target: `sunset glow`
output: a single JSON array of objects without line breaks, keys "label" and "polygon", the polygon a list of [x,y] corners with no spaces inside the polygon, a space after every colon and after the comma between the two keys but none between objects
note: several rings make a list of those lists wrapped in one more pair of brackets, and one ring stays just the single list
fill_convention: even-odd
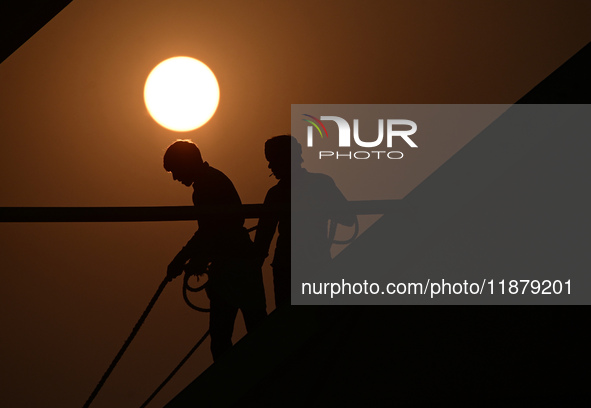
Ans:
[{"label": "sunset glow", "polygon": [[204,63],[189,57],[175,57],[166,60],[157,65],[151,72],[147,78],[144,90],[144,99],[147,109],[154,120],[162,126],[173,131],[191,131],[204,125],[214,114],[218,106],[220,94],[218,83],[214,74]]}]

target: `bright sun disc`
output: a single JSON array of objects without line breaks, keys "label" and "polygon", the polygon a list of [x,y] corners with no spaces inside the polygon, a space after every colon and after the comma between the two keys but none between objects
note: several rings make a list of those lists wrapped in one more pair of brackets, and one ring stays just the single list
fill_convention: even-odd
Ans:
[{"label": "bright sun disc", "polygon": [[205,64],[193,58],[187,57],[175,57],[166,60],[157,65],[151,72],[146,81],[144,91],[144,100],[149,113],[157,123],[168,129],[175,131],[188,131],[196,129],[206,123],[214,114],[218,106],[220,94],[218,83],[214,74]]}]

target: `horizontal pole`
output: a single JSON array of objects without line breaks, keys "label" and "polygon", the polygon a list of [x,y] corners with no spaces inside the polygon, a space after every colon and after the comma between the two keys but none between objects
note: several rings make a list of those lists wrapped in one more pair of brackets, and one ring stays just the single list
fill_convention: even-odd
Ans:
[{"label": "horizontal pole", "polygon": [[[0,207],[0,222],[134,222],[157,221],[185,221],[194,220],[203,215],[218,215],[236,213],[236,208],[219,206],[208,208],[197,208],[193,206],[161,206],[159,207]],[[350,210],[359,215],[378,214],[383,214],[400,209],[402,201],[396,200],[370,200],[368,201],[349,201]],[[245,218],[259,218],[265,215],[277,214],[290,209],[259,204],[243,204],[240,210]]]}]

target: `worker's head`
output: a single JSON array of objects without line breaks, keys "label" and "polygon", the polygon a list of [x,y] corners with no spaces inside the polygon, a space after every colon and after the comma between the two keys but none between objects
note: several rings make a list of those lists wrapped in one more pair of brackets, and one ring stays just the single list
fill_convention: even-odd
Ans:
[{"label": "worker's head", "polygon": [[172,173],[173,179],[178,181],[187,186],[191,186],[198,176],[200,171],[205,166],[199,148],[192,142],[188,140],[178,140],[171,145],[166,150],[163,161],[165,170]]},{"label": "worker's head", "polygon": [[302,156],[302,148],[296,138],[290,135],[282,135],[273,137],[267,140],[265,144],[265,157],[269,163],[268,167],[270,168],[277,179],[289,177],[291,168],[300,168],[303,161]]}]

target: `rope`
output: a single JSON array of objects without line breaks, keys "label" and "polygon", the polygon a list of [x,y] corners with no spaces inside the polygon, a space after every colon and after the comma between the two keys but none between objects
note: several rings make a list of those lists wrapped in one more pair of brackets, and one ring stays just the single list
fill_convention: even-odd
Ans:
[{"label": "rope", "polygon": [[208,308],[204,308],[196,305],[192,303],[188,296],[188,291],[193,292],[198,292],[204,289],[208,282],[208,281],[201,285],[197,287],[192,287],[189,283],[189,279],[192,275],[185,271],[185,274],[183,284],[183,288],[182,295],[183,293],[183,298],[188,306],[195,310],[202,312],[208,312],[211,310]]},{"label": "rope", "polygon": [[88,408],[104,384],[134,338],[151,310],[167,284],[169,281],[167,276],[162,282],[146,308],[130,334],[110,365],[98,383],[83,407],[84,408]]},{"label": "rope", "polygon": [[359,232],[359,225],[357,217],[355,217],[354,226],[354,231],[351,237],[346,240],[337,240],[335,239],[337,224],[337,222],[331,219],[330,221],[329,230],[328,241],[332,244],[345,245],[349,244],[354,241],[357,237]]},{"label": "rope", "polygon": [[[199,340],[181,361],[172,371],[169,375],[156,389],[140,407],[141,408],[145,408],[156,396],[182,367],[205,340],[209,334],[209,329]],[[197,306],[192,303],[188,297],[187,291],[194,292],[198,292],[204,289],[207,285],[208,281],[197,287],[192,287],[188,281],[192,274],[185,270],[185,273],[183,281],[183,297],[187,305],[193,309],[202,312],[209,312],[210,309]]]},{"label": "rope", "polygon": [[[82,408],[88,408],[95,398],[103,386],[117,364],[137,334],[157,300],[170,280],[166,276],[154,295],[130,334],[91,394]],[[169,375],[141,406],[140,408],[145,408],[186,362],[205,340],[209,334],[209,329]],[[200,307],[192,304],[187,295],[187,291],[194,292],[198,292],[205,288],[207,282],[197,287],[190,286],[188,282],[191,274],[185,271],[183,286],[183,297],[187,305],[193,309],[203,312],[209,312],[209,309]],[[246,231],[251,232],[255,230],[258,226],[254,226]]]},{"label": "rope", "polygon": [[209,334],[209,329],[193,347],[169,375],[156,389],[141,406],[140,408],[145,408],[153,399],[166,385],[172,378],[180,369],[205,340]]}]

